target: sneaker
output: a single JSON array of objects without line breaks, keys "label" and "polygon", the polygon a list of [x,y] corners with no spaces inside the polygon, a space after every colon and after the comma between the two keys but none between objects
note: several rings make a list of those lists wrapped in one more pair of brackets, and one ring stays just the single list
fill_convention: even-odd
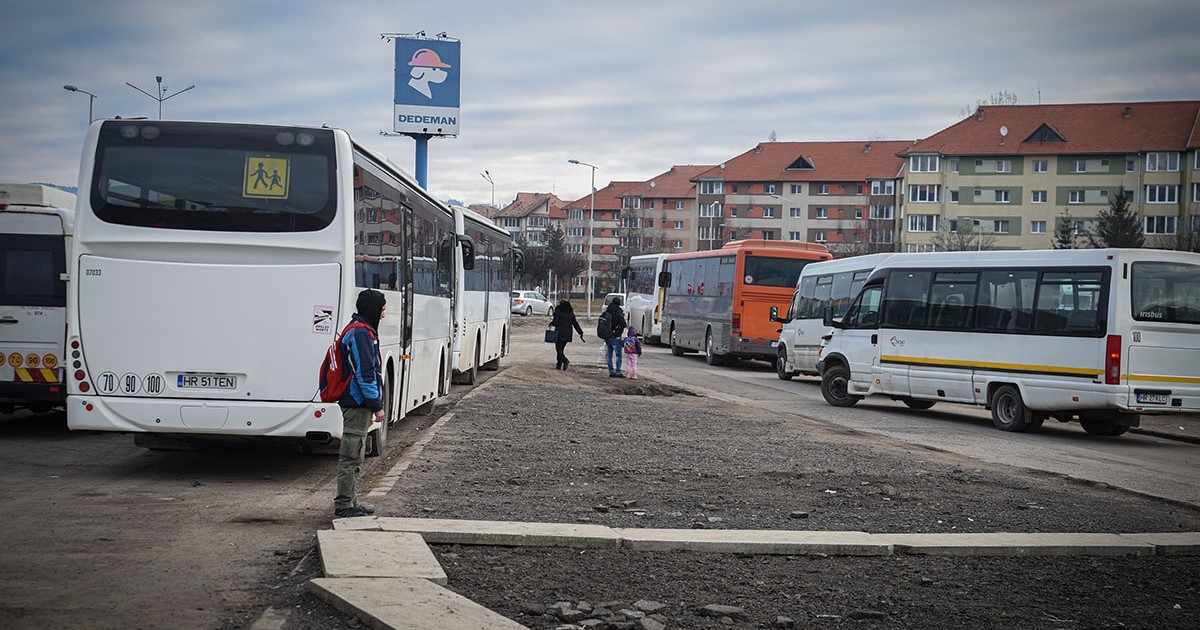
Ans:
[{"label": "sneaker", "polygon": [[348,518],[366,516],[374,513],[374,510],[360,506],[334,509],[334,518]]}]

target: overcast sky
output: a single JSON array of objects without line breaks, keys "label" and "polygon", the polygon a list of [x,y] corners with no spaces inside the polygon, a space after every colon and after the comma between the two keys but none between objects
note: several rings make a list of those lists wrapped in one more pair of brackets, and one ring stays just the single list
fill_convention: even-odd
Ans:
[{"label": "overcast sky", "polygon": [[444,32],[462,42],[460,137],[430,140],[428,186],[438,198],[490,203],[493,190],[480,173],[491,173],[498,206],[510,202],[518,191],[553,192],[570,201],[588,194],[590,169],[566,163],[571,158],[596,164],[598,188],[613,180],[645,180],[677,164],[716,164],[774,136],[781,141],[917,139],[956,123],[965,107],[998,91],[1014,92],[1022,104],[1200,99],[1200,7],[1195,0],[978,0],[939,2],[761,0],[662,2],[647,1],[343,0],[103,0],[4,0],[0,16],[0,181],[76,185],[89,97],[62,89],[67,83],[96,94],[95,117],[158,117],[158,101],[127,86],[127,81],[155,95],[160,74],[169,95],[194,84],[196,88],[162,102],[164,118],[339,126],[412,172],[415,144],[408,137],[382,137],[378,132],[391,129],[394,74],[393,46],[380,38],[382,33]]}]

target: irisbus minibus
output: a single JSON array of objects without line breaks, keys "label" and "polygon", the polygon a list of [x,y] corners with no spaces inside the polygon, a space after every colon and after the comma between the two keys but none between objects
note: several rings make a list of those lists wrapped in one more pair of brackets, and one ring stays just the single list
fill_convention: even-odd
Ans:
[{"label": "irisbus minibus", "polygon": [[798,278],[805,264],[833,259],[824,245],[813,243],[767,240],[741,240],[728,242],[722,249],[667,255],[662,280],[666,287],[666,303],[663,320],[673,354],[680,357],[686,352],[703,350],[710,366],[735,358],[767,360],[773,364],[776,359],[777,330],[769,315],[771,307],[785,307],[791,298]]},{"label": "irisbus minibus", "polygon": [[779,319],[776,307],[771,308],[771,321],[780,323],[776,368],[780,380],[788,380],[799,374],[818,375],[816,365],[822,340],[829,328],[823,325],[823,312],[826,307],[832,308],[834,318],[842,317],[849,305],[851,298],[857,294],[874,268],[892,254],[880,253],[807,264],[802,271],[785,317]]},{"label": "irisbus minibus", "polygon": [[452,355],[452,369],[456,382],[471,385],[476,383],[478,369],[499,370],[500,357],[507,356],[510,319],[510,290],[513,285],[514,271],[520,267],[520,252],[514,251],[511,233],[474,211],[460,206],[453,206],[458,233],[469,237],[475,248],[472,268],[462,270],[463,281],[459,283],[455,306],[457,320],[453,330]]},{"label": "irisbus minibus", "polygon": [[839,322],[828,308],[825,324],[833,327],[819,363],[824,399],[834,406],[848,406],[871,394],[885,395],[920,410],[942,401],[989,406],[995,427],[1008,431],[1037,431],[1049,416],[1064,422],[1078,419],[1085,431],[1097,435],[1120,435],[1139,423],[1139,414],[1175,414],[1200,412],[1200,254],[1146,249],[1092,249],[1080,250],[964,252],[897,254],[880,263]]},{"label": "irisbus minibus", "polygon": [[338,405],[319,402],[316,377],[323,353],[353,313],[358,292],[367,287],[382,290],[388,303],[379,331],[386,421],[373,425],[368,450],[375,455],[385,448],[388,425],[412,411],[426,412],[451,385],[451,342],[458,269],[472,266],[470,237],[456,233],[454,215],[390,162],[354,142],[345,131],[329,128],[150,120],[111,120],[94,122],[88,132],[81,167],[75,244],[71,261],[67,340],[70,364],[68,422],[71,429],[132,432],[139,444],[154,446],[147,437],[215,436],[293,439],[309,446],[340,438],[342,422]]},{"label": "irisbus minibus", "polygon": [[662,314],[665,298],[665,288],[658,280],[663,270],[666,254],[659,253],[634,256],[630,258],[629,264],[624,273],[626,282],[625,307],[629,324],[637,328],[648,342],[661,343],[662,329]]},{"label": "irisbus minibus", "polygon": [[71,193],[39,184],[0,184],[0,413],[11,413],[18,407],[40,412],[63,405],[66,399],[66,385],[63,378],[66,299],[66,266],[70,251],[76,199]]}]

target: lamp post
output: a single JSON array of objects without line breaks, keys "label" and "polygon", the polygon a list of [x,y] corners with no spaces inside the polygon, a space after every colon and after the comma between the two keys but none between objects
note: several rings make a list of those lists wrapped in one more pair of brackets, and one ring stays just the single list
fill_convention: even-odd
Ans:
[{"label": "lamp post", "polygon": [[491,204],[495,209],[495,185],[493,180],[490,175],[489,171],[485,170],[481,175],[491,186]]},{"label": "lamp post", "polygon": [[595,194],[595,177],[597,166],[574,159],[571,159],[567,161],[572,164],[586,166],[591,168],[591,191],[590,208],[588,224],[587,246],[588,250],[587,263],[587,300],[588,316],[592,317],[592,299],[594,291],[593,284],[593,248],[592,243],[594,228]]},{"label": "lamp post", "polygon": [[162,120],[162,105],[163,101],[193,89],[197,86],[191,85],[170,95],[166,95],[168,88],[162,84],[163,79],[162,75],[156,75],[157,89],[158,95],[153,95],[138,87],[126,81],[126,85],[158,101],[159,106],[158,113],[158,118]]},{"label": "lamp post", "polygon": [[89,126],[94,119],[93,113],[94,109],[94,102],[97,96],[85,90],[83,90],[73,85],[64,85],[63,88],[68,91],[82,93],[88,95],[89,99]]}]

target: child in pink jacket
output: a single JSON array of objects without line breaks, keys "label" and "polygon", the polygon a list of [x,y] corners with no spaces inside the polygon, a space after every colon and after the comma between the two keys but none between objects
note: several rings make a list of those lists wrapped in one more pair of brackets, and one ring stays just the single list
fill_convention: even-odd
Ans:
[{"label": "child in pink jacket", "polygon": [[629,378],[638,379],[637,370],[638,358],[642,353],[642,345],[637,335],[637,329],[631,325],[627,330],[627,335],[623,342],[623,350],[625,354],[626,368],[626,372]]}]

